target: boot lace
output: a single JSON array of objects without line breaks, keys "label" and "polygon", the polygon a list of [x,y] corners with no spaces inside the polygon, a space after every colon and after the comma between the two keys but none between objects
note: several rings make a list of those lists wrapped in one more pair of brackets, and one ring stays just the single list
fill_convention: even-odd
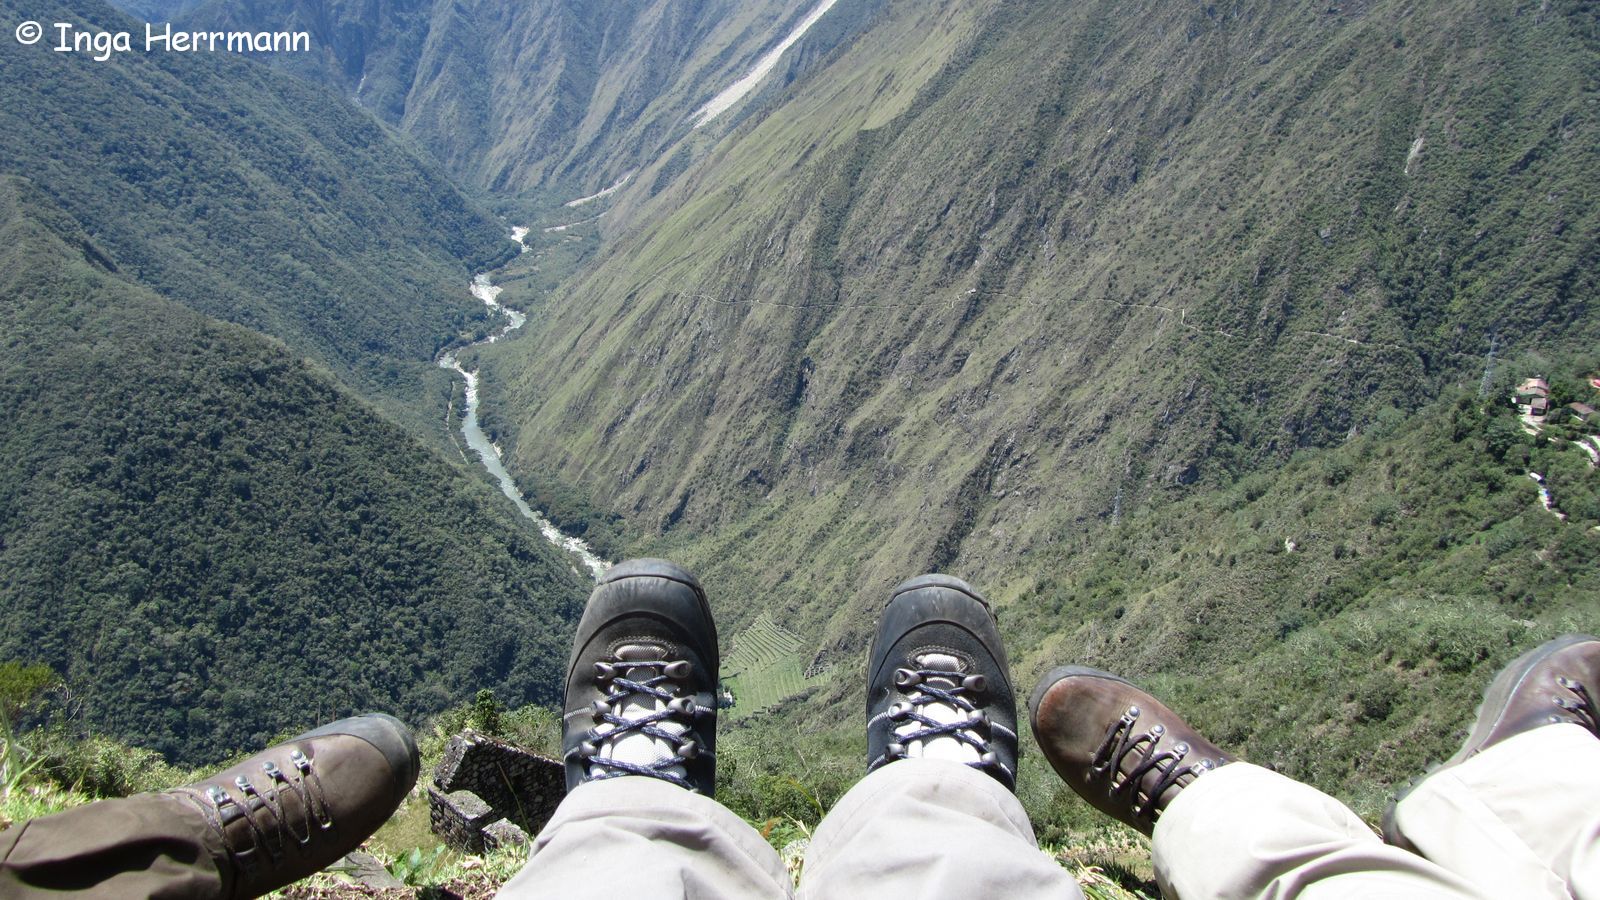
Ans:
[{"label": "boot lace", "polygon": [[1584,683],[1561,675],[1556,680],[1558,685],[1573,694],[1576,699],[1569,699],[1559,696],[1552,698],[1555,704],[1576,717],[1577,723],[1583,726],[1600,738],[1600,708]]},{"label": "boot lace", "polygon": [[[290,775],[271,760],[261,762],[261,786],[243,773],[235,777],[231,785],[239,792],[237,798],[220,784],[206,785],[203,790],[185,789],[183,794],[199,804],[211,827],[222,836],[225,849],[237,867],[246,871],[252,870],[264,857],[273,864],[281,862],[289,845],[308,845],[316,832],[329,830],[334,824],[320,779],[314,770],[313,761],[297,747],[289,752]],[[248,838],[248,846],[240,846],[229,834],[229,826],[241,819],[247,827],[241,833]],[[298,800],[298,811],[291,811],[284,802],[286,796]]]},{"label": "boot lace", "polygon": [[983,674],[963,675],[953,660],[922,658],[912,660],[916,667],[898,668],[894,675],[895,685],[908,698],[895,703],[869,720],[869,728],[886,719],[893,724],[893,739],[885,746],[885,752],[868,765],[869,772],[895,760],[907,758],[911,755],[910,745],[919,744],[925,749],[931,741],[952,740],[968,749],[966,765],[973,768],[1001,772],[1010,780],[1015,773],[1000,760],[991,745],[997,734],[1015,742],[1016,734],[991,718],[973,699],[987,692],[987,680]]},{"label": "boot lace", "polygon": [[567,756],[585,762],[588,782],[633,775],[657,778],[693,790],[683,763],[709,753],[693,735],[693,721],[711,710],[698,704],[682,685],[693,669],[687,660],[652,659],[624,660],[616,658],[595,663],[597,679],[602,686],[610,685],[606,695],[592,704],[590,713],[596,724]]},{"label": "boot lace", "polygon": [[[1153,824],[1164,805],[1161,797],[1170,790],[1185,787],[1199,776],[1216,768],[1221,763],[1206,757],[1192,763],[1184,763],[1193,748],[1186,742],[1179,741],[1166,748],[1159,746],[1166,733],[1166,727],[1158,722],[1142,733],[1136,727],[1142,712],[1136,705],[1131,707],[1111,726],[1091,762],[1091,776],[1108,778],[1108,795],[1128,805],[1131,816]],[[1144,786],[1144,781],[1153,772],[1158,776],[1152,784]]]}]

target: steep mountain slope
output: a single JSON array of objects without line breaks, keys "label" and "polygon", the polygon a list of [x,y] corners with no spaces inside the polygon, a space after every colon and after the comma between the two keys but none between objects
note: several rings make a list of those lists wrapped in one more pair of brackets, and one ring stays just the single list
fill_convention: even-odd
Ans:
[{"label": "steep mountain slope", "polygon": [[[215,0],[188,17],[204,27],[297,27],[311,31],[318,53],[273,59],[294,73],[333,86],[416,139],[462,180],[504,196],[551,188],[571,197],[600,191],[650,161],[691,130],[693,112],[724,87],[740,78],[756,59],[817,4],[817,0],[603,3],[544,0],[522,4],[404,0],[389,2],[307,2],[303,0]],[[809,35],[810,54],[788,53],[789,59],[815,59],[817,48],[835,45],[870,15],[878,3],[843,4]]]},{"label": "steep mountain slope", "polygon": [[506,697],[553,703],[562,683],[560,663],[587,586],[526,523],[514,518],[489,488],[459,471],[274,341],[187,310],[129,281],[102,247],[32,184],[3,177],[0,192],[0,408],[7,424],[0,436],[0,659],[49,663],[76,691],[85,724],[190,763],[206,762],[316,721],[375,707],[413,720],[490,686]]},{"label": "steep mountain slope", "polygon": [[52,52],[54,33],[34,47],[7,40],[1,45],[0,172],[28,177],[86,227],[125,273],[188,307],[277,336],[405,417],[432,400],[446,379],[429,364],[440,344],[483,311],[466,291],[470,273],[514,252],[502,229],[416,154],[398,145],[378,122],[328,91],[225,53],[143,52],[143,28],[98,2],[21,4],[3,0],[9,19],[72,22],[80,29],[133,30],[135,49],[99,62],[92,54]]},{"label": "steep mountain slope", "polygon": [[535,311],[534,338],[489,353],[513,463],[529,482],[587,485],[593,509],[622,516],[640,545],[676,553],[726,588],[729,633],[768,609],[825,663],[854,665],[886,587],[910,573],[943,568],[1002,585],[1055,544],[1115,521],[1151,499],[1227,484],[1300,448],[1340,444],[1382,414],[1479,381],[1490,352],[1588,347],[1600,333],[1594,311],[1600,130],[1593,101],[1600,61],[1594,12],[1587,4],[1374,3],[1351,6],[1108,4],[1037,5],[893,3],[863,32],[649,198],[665,159],[625,188],[610,219],[629,228],[562,297]]}]

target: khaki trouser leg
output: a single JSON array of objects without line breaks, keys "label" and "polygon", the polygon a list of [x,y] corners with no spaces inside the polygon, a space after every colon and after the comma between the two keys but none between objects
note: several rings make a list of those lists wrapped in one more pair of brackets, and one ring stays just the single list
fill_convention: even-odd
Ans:
[{"label": "khaki trouser leg", "polygon": [[1431,775],[1418,784],[1396,808],[1396,827],[1425,857],[1472,880],[1501,896],[1600,899],[1600,740],[1580,725],[1560,724],[1537,728],[1496,744],[1464,762]]},{"label": "khaki trouser leg", "polygon": [[528,863],[497,895],[501,897],[620,897],[636,900],[655,898],[771,898],[792,896],[791,879],[775,850],[747,823],[713,800],[655,778],[632,776],[587,783],[569,793],[534,842]]},{"label": "khaki trouser leg", "polygon": [[220,849],[220,839],[213,839],[199,812],[175,796],[152,794],[97,802],[24,823],[0,833],[0,896],[11,898],[59,896],[56,892],[71,891],[76,899],[144,897],[192,900],[221,897],[223,884],[211,851]]},{"label": "khaki trouser leg", "polygon": [[1201,900],[1233,898],[1318,898],[1466,898],[1491,896],[1463,878],[1412,853],[1389,846],[1343,804],[1306,785],[1248,763],[1231,763],[1194,781],[1171,801],[1154,828],[1153,853],[1157,880],[1168,897]]},{"label": "khaki trouser leg", "polygon": [[1038,850],[1027,815],[1013,794],[988,775],[956,763],[911,758],[893,763],[870,774],[847,793],[820,823],[811,842],[801,880],[800,896],[806,898],[939,897],[1083,898],[1070,874]]}]

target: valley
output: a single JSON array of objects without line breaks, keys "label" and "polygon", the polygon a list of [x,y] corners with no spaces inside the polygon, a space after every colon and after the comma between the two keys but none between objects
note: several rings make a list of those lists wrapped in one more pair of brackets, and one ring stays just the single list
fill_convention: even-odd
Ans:
[{"label": "valley", "polygon": [[[777,842],[801,836],[862,774],[863,661],[890,586],[925,570],[960,574],[994,602],[1018,694],[1063,662],[1109,668],[1155,690],[1241,755],[1340,796],[1371,821],[1405,782],[1460,742],[1485,679],[1524,648],[1565,631],[1600,631],[1600,474],[1591,418],[1600,402],[1600,19],[1580,0],[1322,5],[860,0],[670,2],[217,0],[198,5],[145,1],[127,7],[186,29],[306,30],[318,52],[246,59],[50,53],[2,42],[0,281],[0,410],[0,663],[42,664],[85,701],[27,713],[53,747],[99,733],[186,766],[210,762],[320,717],[376,706],[420,723],[468,722],[469,703],[506,705],[509,733],[550,737],[571,633],[592,583],[614,561],[647,554],[680,561],[704,581],[722,638],[724,711],[718,797]],[[1017,790],[1042,839],[1056,846],[1094,834],[1099,818],[1028,752]],[[9,12],[129,31],[135,20],[97,0],[0,0]],[[308,701],[279,689],[322,680]]]},{"label": "valley", "polygon": [[[612,564],[599,558],[583,540],[563,533],[545,517],[530,507],[514,480],[501,463],[502,450],[489,439],[479,424],[479,374],[462,366],[459,353],[491,344],[510,335],[527,323],[524,314],[500,305],[496,300],[501,289],[492,284],[488,274],[475,275],[471,288],[472,295],[483,302],[493,317],[504,317],[505,324],[489,335],[463,348],[445,350],[438,358],[438,366],[457,373],[463,384],[461,413],[456,412],[453,393],[446,417],[447,428],[459,418],[459,433],[506,498],[512,501],[521,515],[532,522],[551,545],[574,557],[592,577],[598,579]],[[520,245],[527,229],[514,227],[511,239]]]}]

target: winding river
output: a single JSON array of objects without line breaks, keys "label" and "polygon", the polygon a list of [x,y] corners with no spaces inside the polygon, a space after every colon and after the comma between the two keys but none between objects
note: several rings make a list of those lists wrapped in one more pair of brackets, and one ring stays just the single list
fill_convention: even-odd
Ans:
[{"label": "winding river", "polygon": [[[585,541],[563,532],[530,505],[503,464],[500,449],[488,437],[479,423],[479,375],[460,364],[458,348],[441,353],[437,361],[439,367],[453,371],[462,378],[465,388],[465,408],[460,431],[467,444],[478,456],[483,466],[498,484],[503,494],[513,502],[521,514],[535,523],[542,535],[552,544],[574,556],[597,580],[612,565],[597,556]],[[492,316],[503,317],[505,324],[485,338],[469,346],[476,347],[494,343],[527,324],[525,314],[497,302],[502,289],[494,284],[486,273],[474,277],[470,290],[473,296],[485,304]],[[512,238],[520,243],[527,230],[516,229]]]}]

